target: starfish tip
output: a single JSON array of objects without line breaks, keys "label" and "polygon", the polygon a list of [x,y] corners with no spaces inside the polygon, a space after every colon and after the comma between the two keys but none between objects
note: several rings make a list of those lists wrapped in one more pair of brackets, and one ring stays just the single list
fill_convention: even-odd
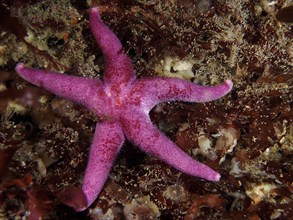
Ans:
[{"label": "starfish tip", "polygon": [[214,177],[214,181],[219,181],[221,177],[221,176],[218,172]]},{"label": "starfish tip", "polygon": [[25,67],[23,63],[18,63],[15,68],[16,72],[19,73],[22,71],[24,67]]},{"label": "starfish tip", "polygon": [[93,7],[90,9],[90,13],[94,13],[99,14],[98,8],[97,7]]},{"label": "starfish tip", "polygon": [[230,89],[233,87],[233,82],[230,80],[226,80],[225,83]]},{"label": "starfish tip", "polygon": [[87,209],[87,207],[80,207],[73,209],[77,212],[81,212]]}]

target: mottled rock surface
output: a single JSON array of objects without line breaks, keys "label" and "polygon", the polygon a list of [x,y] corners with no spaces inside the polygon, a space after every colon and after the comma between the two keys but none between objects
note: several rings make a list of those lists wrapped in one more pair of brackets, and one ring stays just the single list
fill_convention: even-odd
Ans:
[{"label": "mottled rock surface", "polygon": [[[44,219],[241,219],[287,219],[292,216],[293,148],[292,98],[293,66],[292,24],[276,20],[276,15],[281,9],[289,5],[289,1],[202,1],[175,0],[157,1],[127,0],[102,1],[52,0],[3,0],[0,4],[0,159],[1,163],[0,214],[3,219],[15,219],[30,215],[39,216],[44,215]],[[104,64],[101,52],[94,42],[88,24],[88,8],[98,4],[103,20],[116,33],[133,62],[139,78],[155,75],[165,75],[183,78],[205,85],[215,85],[227,78],[233,79],[235,89],[219,101],[202,104],[193,104],[181,102],[165,103],[155,107],[151,113],[152,121],[169,137],[187,153],[221,173],[221,182],[214,183],[185,175],[154,158],[145,155],[129,143],[122,150],[111,173],[110,177],[99,198],[89,209],[81,213],[75,213],[70,207],[76,198],[83,199],[79,192],[95,124],[99,119],[86,109],[70,101],[62,99],[31,85],[18,77],[14,70],[16,63],[23,62],[33,67],[44,68],[86,77],[99,77],[103,75]]]}]

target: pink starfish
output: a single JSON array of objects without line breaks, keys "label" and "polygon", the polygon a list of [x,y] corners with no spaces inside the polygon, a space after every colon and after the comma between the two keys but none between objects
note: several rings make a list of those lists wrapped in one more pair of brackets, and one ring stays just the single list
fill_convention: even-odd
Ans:
[{"label": "pink starfish", "polygon": [[156,77],[140,79],[136,79],[134,70],[130,59],[123,51],[121,43],[112,31],[105,25],[101,19],[97,8],[92,8],[90,12],[90,26],[94,36],[103,53],[105,59],[106,69],[104,75],[103,81],[97,79],[83,78],[42,70],[27,68],[20,62],[16,67],[17,73],[24,79],[35,85],[43,87],[55,94],[75,101],[94,111],[101,118],[101,122],[97,123],[83,182],[82,189],[86,196],[88,208],[98,196],[107,178],[114,160],[126,138],[130,140],[146,153],[156,156],[177,169],[192,176],[197,176],[212,181],[218,181],[221,175],[207,166],[193,159],[178,147],[155,127],[152,123],[149,117],[149,111],[156,105],[161,102],[180,100],[190,102],[205,102],[215,100],[227,94],[232,89],[232,82],[229,80],[222,84],[214,87],[202,86],[180,79],[174,78]]}]

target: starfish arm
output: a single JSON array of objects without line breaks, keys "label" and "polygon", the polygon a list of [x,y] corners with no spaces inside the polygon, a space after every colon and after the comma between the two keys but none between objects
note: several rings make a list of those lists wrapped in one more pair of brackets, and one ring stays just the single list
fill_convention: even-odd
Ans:
[{"label": "starfish arm", "polygon": [[82,189],[86,196],[87,200],[87,205],[90,206],[98,196],[107,179],[114,160],[122,145],[125,139],[124,134],[119,124],[115,122],[108,122],[97,123],[96,130],[94,136],[93,142],[91,146],[90,151],[88,162],[83,181]]},{"label": "starfish arm", "polygon": [[145,94],[143,102],[147,105],[149,109],[155,105],[161,102],[171,101],[178,100],[192,102],[206,102],[218,99],[224,96],[232,89],[233,85],[232,80],[226,80],[225,83],[215,86],[203,86],[184,80],[176,78],[157,77],[155,78],[148,78],[142,79],[137,82],[134,87],[134,91],[139,91],[140,94]]},{"label": "starfish arm", "polygon": [[161,159],[175,168],[187,174],[203,178],[207,180],[214,181],[218,181],[221,175],[207,166],[193,159],[189,156],[169,139],[164,135],[153,125],[148,116],[144,113],[141,113],[132,111],[128,114],[124,114],[126,115],[122,120],[121,125],[122,123],[123,130],[127,138],[137,145],[144,151],[153,155]]},{"label": "starfish arm", "polygon": [[106,65],[106,69],[104,75],[104,82],[113,84],[118,83],[116,84],[126,83],[135,79],[134,71],[133,68],[132,63],[130,59],[123,51],[122,45],[117,37],[103,22],[100,17],[99,13],[98,8],[92,8],[90,12],[90,26],[93,34],[99,46],[102,50],[104,57]]},{"label": "starfish arm", "polygon": [[25,67],[23,63],[18,63],[16,67],[16,71],[22,78],[31,83],[37,86],[42,87],[56,95],[69,99],[73,100],[82,104],[89,108],[97,111],[98,112],[102,112],[101,106],[104,106],[102,96],[103,98],[102,81],[95,79],[90,79],[72,76],[67,75],[49,71],[30,68]]}]

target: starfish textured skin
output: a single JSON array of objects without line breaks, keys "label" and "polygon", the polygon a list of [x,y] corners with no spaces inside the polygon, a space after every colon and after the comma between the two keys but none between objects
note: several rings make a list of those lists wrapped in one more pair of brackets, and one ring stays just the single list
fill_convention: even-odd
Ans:
[{"label": "starfish textured skin", "polygon": [[102,121],[97,123],[93,141],[91,145],[88,162],[83,181],[82,189],[87,199],[87,207],[93,203],[101,191],[107,179],[112,165],[126,138],[135,144],[143,151],[159,158],[180,171],[190,175],[200,177],[207,180],[216,181],[220,180],[220,174],[203,164],[193,159],[170,140],[153,125],[149,117],[150,110],[158,103],[177,100],[189,102],[206,102],[218,99],[225,95],[231,90],[233,85],[231,81],[227,80],[222,84],[211,87],[198,85],[178,78],[153,77],[137,79],[130,59],[123,51],[122,45],[116,35],[102,22],[97,8],[91,8],[89,22],[94,37],[103,53],[106,67],[104,73],[103,80],[79,77],[53,72],[25,67],[22,63],[17,64],[16,71],[22,78],[35,85],[42,87],[58,96],[70,99],[83,105],[96,113]]}]

